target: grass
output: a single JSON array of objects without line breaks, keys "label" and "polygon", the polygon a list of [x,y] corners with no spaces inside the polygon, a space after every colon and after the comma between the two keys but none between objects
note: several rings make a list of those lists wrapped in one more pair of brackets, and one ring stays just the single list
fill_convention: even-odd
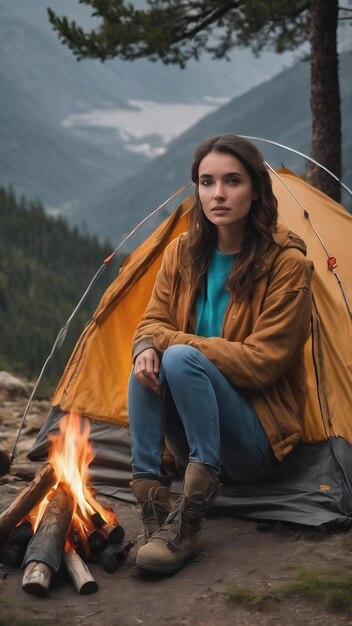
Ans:
[{"label": "grass", "polygon": [[250,609],[265,610],[282,601],[293,596],[308,600],[324,603],[325,607],[332,611],[348,611],[352,610],[352,569],[344,572],[336,572],[310,569],[301,567],[296,567],[296,577],[292,580],[280,585],[275,589],[268,591],[256,593],[247,588],[240,588],[233,586],[229,586],[225,592],[226,597],[231,601]]}]

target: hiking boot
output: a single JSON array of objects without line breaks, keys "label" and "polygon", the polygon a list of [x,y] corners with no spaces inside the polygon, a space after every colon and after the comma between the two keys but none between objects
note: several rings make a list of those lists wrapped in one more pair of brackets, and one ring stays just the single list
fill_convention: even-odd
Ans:
[{"label": "hiking boot", "polygon": [[164,486],[158,481],[150,479],[137,479],[131,481],[130,485],[134,495],[137,500],[141,505],[141,518],[143,522],[144,530],[144,542],[147,543],[150,538],[165,522],[172,508],[169,488]]},{"label": "hiking boot", "polygon": [[199,544],[201,524],[201,520],[215,497],[220,483],[209,466],[195,462],[190,462],[186,469],[183,487],[183,493],[172,509],[163,526],[152,535],[148,542],[138,550],[136,562],[137,567],[161,575],[172,574],[178,571],[189,560],[199,552]]}]

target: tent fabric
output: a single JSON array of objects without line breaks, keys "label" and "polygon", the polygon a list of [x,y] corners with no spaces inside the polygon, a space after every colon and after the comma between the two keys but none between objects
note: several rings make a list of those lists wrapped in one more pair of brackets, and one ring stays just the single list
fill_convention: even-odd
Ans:
[{"label": "tent fabric", "polygon": [[[308,525],[322,529],[350,524],[352,519],[352,367],[351,316],[336,277],[328,268],[328,256],[337,256],[337,273],[351,307],[352,299],[351,253],[352,217],[339,205],[288,170],[283,169],[271,175],[279,207],[279,220],[304,239],[307,245],[307,255],[316,265],[312,283],[313,302],[312,333],[305,347],[305,360],[307,372],[307,401],[304,423],[304,440],[264,481],[224,484],[213,506],[217,512],[259,520],[284,521]],[[90,467],[91,481],[99,493],[133,501],[129,485],[131,474],[126,391],[131,367],[131,344],[132,336],[147,304],[166,244],[188,227],[188,216],[193,203],[191,197],[157,228],[155,232],[126,259],[119,274],[107,289],[92,318],[79,339],[54,394],[51,410],[29,455],[30,460],[43,461],[48,457],[48,432],[57,432],[59,419],[68,411],[73,410],[90,421],[90,436],[96,455]]]},{"label": "tent fabric", "polygon": [[304,208],[309,214],[310,220],[331,255],[337,258],[337,270],[345,289],[350,308],[352,304],[351,246],[352,236],[352,217],[342,207],[327,196],[287,170],[277,172],[294,195],[287,190],[279,178],[274,175],[273,188],[279,202],[279,217],[283,223],[303,238],[307,245],[307,256],[314,261],[315,268],[312,284],[314,307],[311,337],[306,347],[305,354],[308,382],[307,406],[304,424],[305,428],[305,441],[312,442],[322,440],[328,435],[342,436],[352,444],[352,421],[347,417],[352,415],[352,327],[351,318],[335,275],[328,269],[326,252],[296,198],[301,202]]},{"label": "tent fabric", "polygon": [[131,344],[134,331],[148,303],[157,272],[160,267],[164,248],[176,236],[188,228],[188,212],[192,202],[188,200],[177,208],[175,212],[160,225],[153,234],[126,259],[120,270],[118,277],[110,285],[103,296],[92,318],[78,341],[56,390],[52,401],[52,405],[59,405],[67,411],[72,410],[92,418],[119,425],[128,425],[126,389],[131,368]]},{"label": "tent fabric", "polygon": [[283,521],[315,527],[321,530],[338,527],[349,528],[352,522],[352,497],[351,488],[352,466],[352,448],[342,437],[331,437],[328,441],[298,446],[276,470],[274,475],[262,482],[245,483],[226,487],[216,500],[216,512],[257,520]]}]

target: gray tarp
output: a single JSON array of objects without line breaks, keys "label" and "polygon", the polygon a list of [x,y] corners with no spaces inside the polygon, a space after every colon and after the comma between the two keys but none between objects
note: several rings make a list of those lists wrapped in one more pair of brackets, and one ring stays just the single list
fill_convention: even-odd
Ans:
[{"label": "gray tarp", "polygon": [[[317,527],[322,530],[326,528],[348,526],[352,519],[352,447],[342,438],[335,438],[315,444],[301,445],[282,462],[278,463],[271,477],[259,482],[224,484],[213,506],[214,511],[222,514],[266,521],[281,521]],[[133,501],[129,485],[131,477],[129,433],[126,428],[91,420],[90,438],[95,451],[95,458],[90,467],[91,482],[98,493],[125,500]],[[58,422],[64,413],[57,407],[52,407],[28,457],[31,461],[46,461],[49,442],[47,434],[58,430]],[[179,489],[179,484],[175,483],[175,490]]]}]

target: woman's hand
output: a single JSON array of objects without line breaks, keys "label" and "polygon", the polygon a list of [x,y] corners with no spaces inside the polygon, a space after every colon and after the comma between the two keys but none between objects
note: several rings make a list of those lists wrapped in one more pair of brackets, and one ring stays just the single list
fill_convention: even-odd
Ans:
[{"label": "woman's hand", "polygon": [[160,360],[156,352],[153,348],[149,348],[144,350],[136,357],[134,367],[134,372],[137,379],[141,384],[157,393],[160,391],[160,385],[156,374],[159,372]]}]

